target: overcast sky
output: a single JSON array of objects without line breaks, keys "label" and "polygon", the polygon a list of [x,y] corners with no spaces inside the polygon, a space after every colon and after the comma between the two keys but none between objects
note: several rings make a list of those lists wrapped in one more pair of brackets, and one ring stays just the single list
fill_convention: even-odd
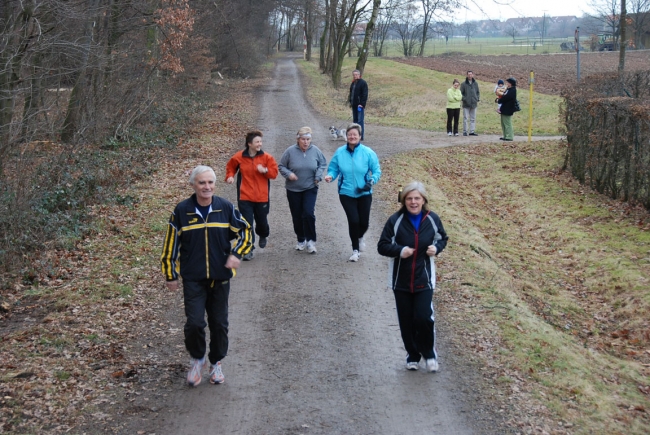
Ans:
[{"label": "overcast sky", "polygon": [[[574,15],[580,17],[585,12],[589,11],[588,0],[462,0],[467,6],[469,10],[465,9],[458,10],[453,16],[455,22],[462,22],[470,20],[491,19],[497,19],[504,20],[508,18],[522,17],[543,16],[544,14],[552,16],[559,16]],[[476,5],[479,5],[486,14],[481,13]]]}]

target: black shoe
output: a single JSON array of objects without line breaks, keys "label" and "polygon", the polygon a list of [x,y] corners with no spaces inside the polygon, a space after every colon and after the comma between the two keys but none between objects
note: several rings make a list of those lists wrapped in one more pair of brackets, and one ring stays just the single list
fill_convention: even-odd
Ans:
[{"label": "black shoe", "polygon": [[463,136],[467,136],[469,135],[465,132],[464,131]]},{"label": "black shoe", "polygon": [[474,132],[472,132],[468,134],[470,135],[468,136],[477,136],[479,135]]},{"label": "black shoe", "polygon": [[503,137],[500,137],[499,140],[503,140],[501,141],[507,140]]},{"label": "black shoe", "polygon": [[513,141],[513,139],[505,139],[505,138],[502,140],[507,141]]},{"label": "black shoe", "polygon": [[261,237],[259,240],[259,247],[264,249],[267,244],[267,238],[265,237]]}]

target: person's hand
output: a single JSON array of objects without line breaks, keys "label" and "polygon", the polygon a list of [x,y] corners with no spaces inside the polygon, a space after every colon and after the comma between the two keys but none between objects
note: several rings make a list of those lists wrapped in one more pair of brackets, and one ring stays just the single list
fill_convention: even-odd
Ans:
[{"label": "person's hand", "polygon": [[167,288],[171,291],[175,291],[178,290],[179,286],[179,284],[178,280],[173,280],[175,281],[167,281],[166,284]]},{"label": "person's hand", "polygon": [[241,260],[234,255],[232,253],[227,259],[226,264],[225,262],[225,267],[229,269],[236,269],[240,266]]},{"label": "person's hand", "polygon": [[259,173],[264,174],[268,172],[268,168],[266,168],[260,164],[258,164],[257,167],[258,172],[261,172]]},{"label": "person's hand", "polygon": [[329,175],[325,176],[324,180],[328,183],[330,183],[331,182],[333,177]]},{"label": "person's hand", "polygon": [[287,177],[290,181],[294,181],[298,180],[298,177],[293,173],[291,174]]},{"label": "person's hand", "polygon": [[234,182],[234,177],[229,177],[226,179],[226,183],[231,184],[235,183]]},{"label": "person's hand", "polygon": [[431,256],[435,256],[437,252],[437,247],[436,249],[435,245],[429,245],[427,248],[427,252],[426,250],[427,255]]},{"label": "person's hand", "polygon": [[401,258],[407,258],[413,255],[414,251],[414,248],[406,247],[404,247],[401,252],[400,255]]}]

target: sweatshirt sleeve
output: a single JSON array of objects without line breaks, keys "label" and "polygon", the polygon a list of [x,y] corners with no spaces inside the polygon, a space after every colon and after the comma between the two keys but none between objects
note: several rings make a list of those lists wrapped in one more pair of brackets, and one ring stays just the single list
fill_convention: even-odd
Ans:
[{"label": "sweatshirt sleeve", "polygon": [[161,270],[167,281],[174,281],[178,279],[178,273],[177,264],[180,241],[179,238],[179,228],[177,227],[176,216],[177,209],[171,215],[169,219],[166,235],[164,240],[162,253],[161,256]]}]

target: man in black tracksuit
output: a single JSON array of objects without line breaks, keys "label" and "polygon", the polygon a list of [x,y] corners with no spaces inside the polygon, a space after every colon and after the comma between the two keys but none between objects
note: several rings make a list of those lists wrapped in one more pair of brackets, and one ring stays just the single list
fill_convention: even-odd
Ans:
[{"label": "man in black tracksuit", "polygon": [[217,385],[225,381],[221,368],[221,361],[226,355],[228,348],[228,303],[230,278],[234,277],[242,257],[250,251],[252,246],[250,227],[235,207],[226,199],[213,195],[216,175],[209,166],[196,166],[190,177],[190,184],[195,192],[191,197],[179,203],[170,217],[161,257],[162,270],[170,290],[178,290],[179,266],[183,284],[184,303],[187,320],[184,327],[185,345],[192,359],[187,381],[194,387],[202,381],[202,371],[205,364],[206,341],[204,316],[206,312],[211,336],[208,358],[211,364],[210,382]]},{"label": "man in black tracksuit", "polygon": [[368,87],[366,81],[361,78],[361,72],[358,70],[353,70],[353,80],[351,84],[348,98],[348,102],[352,108],[353,122],[358,124],[362,127],[361,140],[363,140],[365,131],[364,122],[365,109],[368,96]]}]

